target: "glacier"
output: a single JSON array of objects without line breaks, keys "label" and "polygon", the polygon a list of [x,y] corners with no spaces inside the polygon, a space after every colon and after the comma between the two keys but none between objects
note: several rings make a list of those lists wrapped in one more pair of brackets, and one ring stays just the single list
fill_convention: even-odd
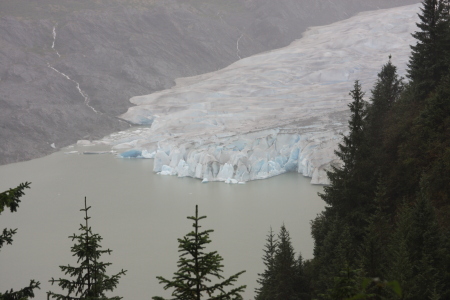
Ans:
[{"label": "glacier", "polygon": [[177,79],[173,88],[146,95],[133,97],[129,100],[135,105],[119,117],[138,126],[126,131],[115,133],[102,139],[101,143],[110,145],[113,151],[122,152],[121,157],[154,158],[154,171],[162,175],[187,176],[200,179],[204,182],[221,181],[228,183],[244,183],[251,180],[264,179],[287,172],[297,172],[311,178],[311,184],[328,184],[326,171],[332,164],[338,167],[341,163],[334,152],[346,131],[349,114],[348,105],[352,100],[349,94],[355,80],[360,80],[364,90],[369,92],[376,80],[378,73],[391,55],[400,75],[405,75],[410,52],[409,45],[414,43],[411,33],[417,30],[419,4],[390,9],[365,12],[351,18],[330,25],[310,28],[302,37],[287,47],[242,59],[221,70],[197,76]]}]

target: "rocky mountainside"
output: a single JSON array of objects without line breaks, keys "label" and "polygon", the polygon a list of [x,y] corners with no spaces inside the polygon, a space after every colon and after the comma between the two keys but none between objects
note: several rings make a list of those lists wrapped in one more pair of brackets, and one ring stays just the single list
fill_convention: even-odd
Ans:
[{"label": "rocky mountainside", "polygon": [[418,0],[224,0],[46,0],[0,0],[0,163],[4,164],[40,157],[75,142],[79,139],[97,139],[109,133],[126,128],[131,125],[115,117],[125,112],[132,104],[128,101],[131,96],[147,94],[173,86],[176,78],[195,75],[220,69],[239,59],[258,53],[285,46],[301,36],[307,27],[328,24],[351,16],[361,11],[418,3]]}]

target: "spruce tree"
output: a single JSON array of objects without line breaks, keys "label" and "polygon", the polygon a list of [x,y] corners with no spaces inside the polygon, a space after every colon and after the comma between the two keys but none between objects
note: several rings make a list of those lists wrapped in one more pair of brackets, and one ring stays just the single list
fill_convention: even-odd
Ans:
[{"label": "spruce tree", "polygon": [[[319,244],[316,238],[316,231],[313,229],[313,236],[316,241],[314,252],[314,265],[316,270],[315,278],[312,279],[312,285],[313,293],[316,297],[321,294],[334,288],[334,282],[333,278],[340,276],[340,272],[348,268],[355,269],[357,257],[356,252],[357,245],[354,245],[350,232],[349,226],[336,216],[332,217],[327,217],[325,223],[320,225],[326,225],[326,230]],[[313,223],[313,227],[316,226],[316,222],[321,220],[323,218],[317,218]]]},{"label": "spruce tree", "polygon": [[449,252],[442,243],[443,237],[438,225],[434,209],[431,204],[428,194],[428,189],[426,181],[422,181],[419,195],[412,205],[405,203],[400,210],[399,217],[398,226],[392,240],[392,244],[390,250],[392,256],[390,261],[390,279],[394,279],[399,281],[404,291],[404,296],[408,299],[429,299],[431,296],[439,294],[448,294],[450,288],[447,284],[443,284],[442,279],[446,270],[443,268],[442,259],[447,256]]},{"label": "spruce tree", "polygon": [[74,267],[69,265],[65,266],[60,266],[61,271],[65,274],[76,278],[73,280],[60,278],[56,279],[52,278],[50,281],[52,284],[57,283],[63,290],[67,290],[67,294],[58,294],[51,291],[47,292],[48,299],[52,298],[59,300],[118,300],[123,298],[116,296],[111,298],[106,296],[104,292],[112,291],[116,288],[122,275],[125,275],[126,271],[122,269],[119,273],[111,276],[106,275],[106,269],[111,263],[104,263],[99,261],[102,254],[111,254],[111,249],[101,250],[101,245],[102,237],[98,234],[93,234],[88,222],[89,218],[88,211],[91,207],[87,207],[86,198],[84,204],[84,209],[79,210],[85,213],[84,219],[86,224],[80,224],[80,233],[68,237],[77,242],[72,246],[71,251],[77,258],[77,262],[80,266]]},{"label": "spruce tree", "polygon": [[298,294],[297,287],[298,283],[297,280],[298,268],[294,250],[291,242],[290,235],[283,224],[278,235],[278,243],[274,261],[275,284],[274,289],[274,294],[272,299],[277,300],[281,300],[298,299]]},{"label": "spruce tree", "polygon": [[[334,288],[342,291],[351,286],[342,281],[333,287],[329,284],[342,268],[342,262],[348,263],[350,272],[363,267],[361,275],[399,281],[403,291],[402,297],[386,288],[378,290],[379,284],[373,281],[361,295],[369,293],[392,299],[450,299],[449,270],[450,262],[450,229],[449,181],[450,175],[449,77],[450,53],[449,0],[424,1],[420,17],[419,31],[414,34],[417,40],[411,56],[408,73],[410,81],[402,92],[402,85],[391,62],[384,66],[372,91],[372,103],[367,106],[367,114],[359,123],[352,107],[349,125],[349,134],[339,147],[336,153],[345,164],[333,168],[329,174],[331,184],[321,196],[329,206],[312,223],[312,232],[315,242],[312,285],[316,296]],[[355,124],[362,124],[360,131]]]},{"label": "spruce tree", "polygon": [[388,250],[386,246],[390,243],[393,228],[388,214],[385,209],[387,200],[385,199],[386,193],[384,178],[380,178],[377,185],[376,197],[375,197],[374,201],[375,212],[368,218],[369,222],[367,227],[363,242],[360,247],[359,252],[359,256],[364,269],[365,276],[372,278],[386,279],[386,271],[388,263]]},{"label": "spruce tree", "polygon": [[310,290],[310,278],[305,269],[305,262],[300,252],[299,254],[296,263],[296,276],[295,274],[296,280],[295,290],[297,297],[297,299],[302,300],[307,300],[311,299]]},{"label": "spruce tree", "polygon": [[275,256],[277,248],[278,242],[271,228],[267,236],[264,252],[263,261],[265,268],[264,272],[258,275],[257,283],[261,286],[255,289],[256,295],[255,300],[269,300],[274,298],[275,280]]},{"label": "spruce tree", "polygon": [[[392,201],[393,206],[398,205],[402,198],[414,199],[418,189],[420,179],[423,173],[435,173],[428,179],[432,185],[436,179],[444,189],[432,188],[435,192],[432,198],[433,203],[437,203],[435,197],[438,193],[440,198],[448,193],[446,177],[448,178],[445,165],[448,160],[441,151],[445,152],[448,134],[445,109],[448,97],[442,95],[436,96],[439,90],[444,91],[448,85],[448,76],[450,65],[450,37],[449,0],[428,0],[423,2],[418,31],[413,35],[416,39],[416,44],[412,48],[407,75],[410,81],[401,97],[394,106],[389,118],[385,137],[383,141],[386,157],[384,164],[390,167],[386,175],[388,179],[388,194],[398,201]],[[443,133],[438,139],[436,133]]]},{"label": "spruce tree", "polygon": [[370,186],[373,169],[370,163],[367,163],[369,152],[368,144],[364,130],[366,111],[366,103],[363,98],[364,94],[361,88],[360,82],[355,80],[354,89],[349,93],[353,100],[349,105],[351,114],[349,122],[349,134],[343,137],[343,141],[338,145],[338,149],[334,153],[343,161],[343,166],[334,166],[326,173],[331,182],[329,186],[324,187],[324,193],[319,194],[324,201],[330,206],[326,208],[325,217],[337,215],[350,225],[352,235],[355,241],[361,242],[362,237],[364,233],[364,228],[367,224],[367,216],[371,208],[368,204],[374,196]]},{"label": "spruce tree", "polygon": [[404,89],[402,78],[398,78],[397,69],[391,62],[391,56],[389,56],[389,60],[387,64],[383,65],[373,89],[370,91],[372,92],[371,101],[367,109],[366,123],[367,131],[367,136],[370,138],[371,146],[375,147],[381,143],[383,135],[382,134],[384,130],[386,118],[392,106],[399,98]]},{"label": "spruce tree", "polygon": [[[441,267],[441,255],[442,239],[440,230],[436,219],[436,215],[429,198],[427,183],[422,180],[421,185],[420,193],[411,211],[411,221],[409,233],[407,237],[407,241],[410,251],[410,258],[412,263],[413,271],[412,290],[414,295],[413,299],[425,299],[430,297],[437,292],[439,293],[442,288],[441,281],[443,273]],[[448,252],[447,248],[443,251]]]},{"label": "spruce tree", "polygon": [[362,294],[360,289],[361,273],[361,269],[353,270],[347,265],[343,270],[339,272],[339,275],[334,277],[333,284],[332,288],[328,289],[325,294],[320,295],[322,299],[327,300],[336,300],[359,299],[365,299],[363,297],[359,298],[353,297],[359,294]]},{"label": "spruce tree", "polygon": [[349,135],[343,137],[343,143],[338,145],[339,150],[334,153],[343,161],[347,172],[350,172],[354,170],[358,161],[362,157],[360,150],[363,148],[364,136],[363,132],[364,120],[366,113],[365,107],[366,103],[363,98],[365,93],[361,90],[361,85],[357,79],[354,85],[354,89],[350,91],[349,95],[352,97],[353,101],[348,105],[350,109],[351,114],[349,122]]},{"label": "spruce tree", "polygon": [[[24,182],[26,183],[21,183],[18,187],[10,189],[7,191],[0,193],[0,215],[5,209],[9,209],[12,213],[17,211],[20,202],[21,202],[20,198],[25,195],[24,190],[29,188],[30,182]],[[31,280],[28,286],[21,289],[17,291],[9,290],[3,293],[0,292],[0,300],[25,300],[30,298],[34,298],[34,290],[39,289],[40,283],[33,280]],[[13,241],[12,236],[17,233],[17,229],[8,229],[4,228],[2,233],[0,233],[0,250],[5,243],[11,245]]]},{"label": "spruce tree", "polygon": [[[174,273],[173,280],[168,280],[158,275],[159,282],[165,284],[164,289],[174,289],[172,293],[173,299],[194,300],[206,299],[211,300],[234,300],[243,299],[240,294],[246,288],[245,284],[225,292],[225,288],[233,286],[234,283],[244,271],[239,272],[220,282],[212,283],[212,280],[220,280],[225,278],[221,275],[223,266],[222,263],[223,259],[216,251],[210,252],[205,252],[205,246],[211,242],[209,235],[213,230],[200,231],[199,221],[206,218],[206,216],[198,217],[198,207],[196,204],[196,209],[195,216],[186,217],[193,221],[194,230],[190,232],[180,239],[178,239],[180,256],[178,263],[178,271]],[[164,298],[155,296],[153,300],[164,300]]]},{"label": "spruce tree", "polygon": [[377,80],[371,92],[370,102],[367,106],[367,113],[365,118],[364,133],[367,144],[368,150],[364,163],[364,176],[360,177],[364,182],[364,189],[366,194],[370,197],[374,198],[378,184],[379,179],[385,176],[389,171],[388,157],[387,148],[383,141],[388,134],[387,129],[389,126],[389,119],[393,113],[392,108],[397,102],[404,91],[403,78],[398,78],[397,69],[391,62],[391,56],[389,56],[389,60],[382,68],[378,75]]},{"label": "spruce tree", "polygon": [[417,41],[416,45],[411,46],[412,51],[408,67],[407,77],[411,79],[412,84],[414,88],[416,100],[423,101],[426,97],[436,86],[439,82],[442,76],[449,68],[448,53],[450,45],[449,42],[448,29],[449,25],[448,20],[448,1],[444,0],[423,0],[423,6],[419,15],[420,21],[417,25],[421,30],[412,34]]},{"label": "spruce tree", "polygon": [[419,141],[421,141],[420,156],[425,162],[427,166],[424,173],[430,188],[431,198],[435,207],[439,209],[440,218],[445,220],[450,220],[450,156],[450,69],[447,76],[443,78],[441,83],[430,97],[426,100],[425,107],[422,111],[417,121],[414,131]]},{"label": "spruce tree", "polygon": [[319,195],[325,202],[332,207],[344,206],[343,211],[347,211],[354,206],[351,200],[354,195],[343,192],[352,192],[353,177],[352,176],[357,166],[357,162],[363,157],[361,151],[364,147],[364,132],[363,134],[364,119],[366,114],[364,96],[359,81],[355,81],[354,88],[350,93],[353,99],[349,106],[351,114],[349,122],[349,134],[343,137],[343,141],[339,144],[335,154],[340,158],[343,163],[343,167],[333,166],[331,170],[326,173],[330,180],[330,185],[324,188],[324,193]]}]

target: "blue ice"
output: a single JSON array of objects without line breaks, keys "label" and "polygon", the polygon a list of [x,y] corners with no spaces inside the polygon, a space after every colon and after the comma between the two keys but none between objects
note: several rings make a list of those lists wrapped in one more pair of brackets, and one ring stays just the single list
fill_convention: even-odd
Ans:
[{"label": "blue ice", "polygon": [[142,151],[133,149],[122,153],[119,156],[122,158],[142,158]]}]

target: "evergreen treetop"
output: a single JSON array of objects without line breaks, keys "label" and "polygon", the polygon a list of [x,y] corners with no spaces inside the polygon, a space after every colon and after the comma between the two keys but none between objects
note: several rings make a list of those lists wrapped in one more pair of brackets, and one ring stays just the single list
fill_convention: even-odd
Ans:
[{"label": "evergreen treetop", "polygon": [[117,287],[118,282],[122,275],[125,275],[126,271],[122,269],[119,273],[111,276],[106,275],[106,269],[111,263],[104,263],[99,261],[102,254],[111,254],[112,250],[108,249],[102,251],[100,243],[103,238],[98,234],[93,234],[88,222],[90,218],[87,211],[92,207],[88,207],[85,199],[85,207],[79,211],[85,212],[85,224],[80,224],[80,234],[74,234],[68,237],[77,242],[71,248],[72,255],[77,257],[77,262],[80,266],[74,267],[69,265],[65,266],[60,266],[61,271],[65,274],[76,278],[73,280],[60,278],[56,279],[52,278],[50,281],[53,285],[56,281],[63,290],[68,290],[66,295],[54,293],[49,290],[47,299],[51,298],[59,300],[119,300],[123,298],[117,296],[109,298],[105,294],[105,292],[112,291]]},{"label": "evergreen treetop", "polygon": [[404,89],[404,86],[402,80],[404,78],[399,78],[397,72],[397,68],[392,64],[391,60],[391,56],[389,56],[389,61],[384,65],[380,71],[377,76],[378,77],[374,87],[371,91],[372,95],[370,99],[371,101],[367,114],[367,118],[373,119],[372,122],[375,122],[376,120],[381,121],[380,117],[388,111],[392,107],[393,103],[397,101]]},{"label": "evergreen treetop", "polygon": [[258,275],[257,283],[261,286],[255,289],[256,295],[255,300],[267,300],[275,298],[273,294],[275,283],[275,257],[278,245],[278,242],[271,227],[267,237],[264,252],[263,261],[265,268],[264,272]]},{"label": "evergreen treetop", "polygon": [[[174,273],[173,280],[168,280],[160,276],[157,277],[160,283],[165,283],[164,289],[166,290],[170,288],[174,289],[172,293],[173,299],[194,300],[206,299],[211,300],[239,300],[243,299],[240,293],[242,293],[246,287],[245,285],[226,291],[225,288],[233,286],[239,276],[246,271],[237,273],[222,281],[215,283],[213,281],[224,279],[225,278],[221,275],[223,266],[222,263],[223,259],[216,251],[210,252],[205,251],[206,245],[212,242],[208,236],[214,230],[207,230],[201,231],[199,221],[206,218],[206,216],[198,217],[198,207],[196,204],[196,209],[195,216],[189,216],[188,219],[194,221],[193,226],[194,230],[190,232],[180,239],[178,239],[180,256],[178,263],[178,271]],[[162,297],[154,296],[153,300],[165,300]]]},{"label": "evergreen treetop", "polygon": [[419,13],[420,22],[416,24],[420,30],[412,34],[417,41],[416,45],[411,46],[412,50],[410,60],[408,64],[407,77],[410,78],[412,83],[415,88],[415,95],[417,100],[421,101],[436,87],[443,75],[447,72],[449,65],[448,57],[442,53],[448,53],[450,48],[449,31],[449,18],[448,14],[449,8],[449,3],[445,0],[424,0],[420,15]]},{"label": "evergreen treetop", "polygon": [[274,300],[296,299],[298,298],[297,291],[297,278],[298,272],[294,249],[292,245],[289,233],[283,223],[278,236],[278,241],[277,250],[275,254],[275,263],[274,267],[276,283],[274,293]]},{"label": "evergreen treetop", "polygon": [[289,233],[283,224],[276,239],[271,227],[267,236],[263,259],[266,268],[257,281],[261,286],[256,290],[257,294],[255,300],[298,300],[309,299],[310,290],[308,280],[305,275],[303,262],[301,254],[296,260],[294,249],[292,245]]},{"label": "evergreen treetop", "polygon": [[392,113],[392,108],[400,98],[404,89],[403,78],[399,78],[396,67],[391,63],[391,56],[389,56],[389,61],[384,65],[379,73],[377,80],[371,92],[370,103],[367,104],[367,110],[364,122],[364,134],[367,145],[367,149],[364,160],[365,177],[367,180],[364,185],[365,192],[373,198],[378,191],[380,180],[387,171],[388,165],[378,163],[386,160],[386,147],[383,142],[387,134],[386,130],[388,127],[388,120]]},{"label": "evergreen treetop", "polygon": [[327,175],[330,181],[330,185],[324,188],[324,193],[320,194],[321,198],[331,207],[327,208],[328,213],[338,213],[344,215],[342,212],[346,212],[351,208],[358,207],[366,203],[362,198],[364,194],[360,187],[361,177],[367,174],[364,164],[360,164],[366,159],[368,152],[367,143],[363,129],[365,123],[366,109],[366,103],[363,98],[364,94],[361,88],[359,81],[355,81],[353,90],[349,93],[353,100],[349,105],[351,114],[349,122],[349,134],[343,137],[342,143],[338,144],[338,149],[334,153],[343,161],[343,166],[332,166],[331,170],[327,171]]}]

